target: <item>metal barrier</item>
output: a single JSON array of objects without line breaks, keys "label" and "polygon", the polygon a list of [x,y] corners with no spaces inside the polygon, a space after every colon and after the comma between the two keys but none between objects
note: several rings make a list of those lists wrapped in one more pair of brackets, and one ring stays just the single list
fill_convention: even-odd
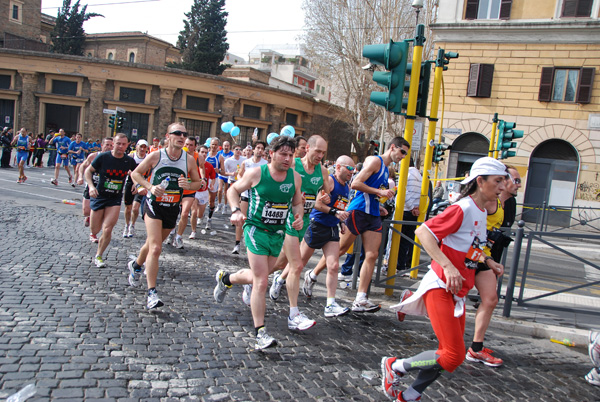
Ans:
[{"label": "metal barrier", "polygon": [[[564,233],[533,231],[525,232],[525,221],[519,221],[514,243],[512,260],[509,272],[509,277],[506,295],[503,308],[503,316],[509,317],[511,311],[512,303],[516,301],[519,306],[543,308],[573,312],[581,312],[593,314],[600,314],[598,310],[589,310],[582,308],[574,308],[564,307],[558,304],[552,305],[547,305],[531,303],[532,301],[550,297],[555,295],[593,286],[600,284],[600,280],[580,284],[563,288],[529,297],[525,297],[525,286],[527,278],[533,242],[538,241],[567,256],[573,259],[589,266],[600,272],[600,265],[594,262],[579,256],[547,240],[549,238],[563,239],[568,238],[582,240],[600,240],[600,235],[573,233]],[[523,269],[519,286],[519,294],[517,298],[514,297],[519,269],[521,262],[523,265]],[[527,246],[525,254],[521,259],[522,240],[527,237]],[[564,276],[557,277],[555,283],[566,283]]]}]

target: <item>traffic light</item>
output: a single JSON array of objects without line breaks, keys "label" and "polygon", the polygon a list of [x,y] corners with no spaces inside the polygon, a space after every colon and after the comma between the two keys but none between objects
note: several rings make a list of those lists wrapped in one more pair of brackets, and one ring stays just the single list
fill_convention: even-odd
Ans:
[{"label": "traffic light", "polygon": [[445,159],[443,159],[445,151],[451,148],[451,146],[446,144],[435,144],[434,142],[433,157],[433,163],[439,163]]},{"label": "traffic light", "polygon": [[517,143],[511,140],[516,139],[523,138],[524,134],[524,130],[515,130],[516,123],[512,122],[505,122],[504,120],[500,120],[498,124],[498,159],[504,159],[516,156],[516,152],[509,149],[517,147]]},{"label": "traffic light", "polygon": [[109,128],[113,129],[115,128],[115,124],[116,116],[114,115],[110,115],[109,118],[109,122],[108,124]]},{"label": "traffic light", "polygon": [[408,42],[393,42],[391,39],[389,44],[367,45],[363,47],[363,56],[369,59],[371,63],[384,66],[387,72],[374,71],[373,76],[373,81],[382,86],[388,89],[388,92],[371,92],[370,100],[374,103],[384,107],[389,111],[399,114],[401,110],[404,87],[404,82],[406,74],[406,65],[409,46]]},{"label": "traffic light", "polygon": [[[416,115],[420,117],[427,117],[427,105],[428,101],[429,85],[431,74],[431,61],[426,61],[421,64],[421,67],[418,88]],[[412,68],[412,63],[408,63],[406,69],[406,74],[407,76],[404,83],[404,90],[407,96],[402,98],[402,109],[406,110],[408,106],[408,95],[410,87],[410,79]]]},{"label": "traffic light", "polygon": [[124,121],[125,121],[124,117],[118,115],[116,125],[117,130],[121,130],[123,127]]},{"label": "traffic light", "polygon": [[449,64],[449,59],[458,58],[459,56],[460,55],[456,52],[444,52],[443,54],[442,63],[443,67],[443,71],[447,71],[447,68],[448,70],[447,64]]}]

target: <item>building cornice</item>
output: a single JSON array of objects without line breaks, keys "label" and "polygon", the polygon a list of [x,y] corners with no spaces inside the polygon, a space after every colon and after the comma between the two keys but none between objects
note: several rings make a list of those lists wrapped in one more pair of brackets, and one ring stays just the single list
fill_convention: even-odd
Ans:
[{"label": "building cornice", "polygon": [[431,24],[435,42],[474,43],[544,43],[555,44],[559,43],[580,44],[589,44],[600,43],[600,20],[574,21],[501,21],[497,20],[491,21],[487,20],[483,22],[475,21],[441,24]]}]

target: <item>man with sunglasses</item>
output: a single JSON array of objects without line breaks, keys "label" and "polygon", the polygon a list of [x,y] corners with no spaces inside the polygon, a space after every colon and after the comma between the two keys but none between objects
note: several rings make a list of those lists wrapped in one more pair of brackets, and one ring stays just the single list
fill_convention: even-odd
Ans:
[{"label": "man with sunglasses", "polygon": [[[183,190],[198,190],[202,184],[195,158],[183,150],[187,134],[184,124],[176,122],[169,125],[167,131],[168,146],[149,154],[130,175],[137,185],[147,190],[148,194],[144,210],[145,214],[144,220],[147,232],[147,238],[139,253],[138,257],[128,263],[129,273],[128,279],[131,286],[136,287],[140,285],[142,267],[145,263],[148,289],[147,309],[153,309],[165,305],[160,299],[156,290],[156,284],[159,268],[158,262],[163,242],[176,225]],[[147,181],[144,175],[150,171]]]},{"label": "man with sunglasses", "polygon": [[[503,267],[499,264],[499,269],[493,270],[483,263],[479,263],[475,275],[475,286],[479,292],[481,300],[476,312],[473,342],[466,355],[467,361],[480,362],[491,367],[498,367],[503,364],[503,360],[492,355],[493,351],[483,346],[485,335],[492,317],[493,312],[498,302],[497,291],[497,277],[503,274]],[[500,231],[500,227],[511,227],[516,215],[516,202],[515,198],[521,185],[521,178],[519,173],[513,166],[506,166],[509,175],[505,182],[504,189],[497,200],[485,206],[487,213],[487,236],[488,242],[484,252],[496,262],[500,263],[504,249],[510,244],[511,239]]]}]

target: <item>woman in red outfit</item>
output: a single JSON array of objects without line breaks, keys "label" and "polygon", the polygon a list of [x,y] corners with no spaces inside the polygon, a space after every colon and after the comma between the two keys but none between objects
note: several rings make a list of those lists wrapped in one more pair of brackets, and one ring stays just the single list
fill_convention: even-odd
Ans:
[{"label": "woman in red outfit", "polygon": [[[507,176],[506,168],[500,161],[487,157],[478,160],[472,166],[469,177],[461,182],[464,186],[460,200],[435,217],[422,224],[415,232],[424,248],[432,259],[431,268],[424,277],[417,291],[410,297],[392,308],[405,314],[420,315],[428,315],[439,342],[439,349],[426,351],[409,358],[383,357],[381,362],[382,372],[382,385],[387,396],[402,401],[415,401],[420,399],[423,391],[438,378],[442,370],[453,372],[465,359],[464,329],[465,323],[464,309],[465,297],[474,284],[475,270],[480,260],[493,269],[498,269],[498,264],[482,253],[486,240],[486,224],[487,214],[484,206],[487,202],[495,200],[504,188],[504,181]],[[414,370],[420,371],[410,387],[403,391],[400,390],[399,378]]]}]

